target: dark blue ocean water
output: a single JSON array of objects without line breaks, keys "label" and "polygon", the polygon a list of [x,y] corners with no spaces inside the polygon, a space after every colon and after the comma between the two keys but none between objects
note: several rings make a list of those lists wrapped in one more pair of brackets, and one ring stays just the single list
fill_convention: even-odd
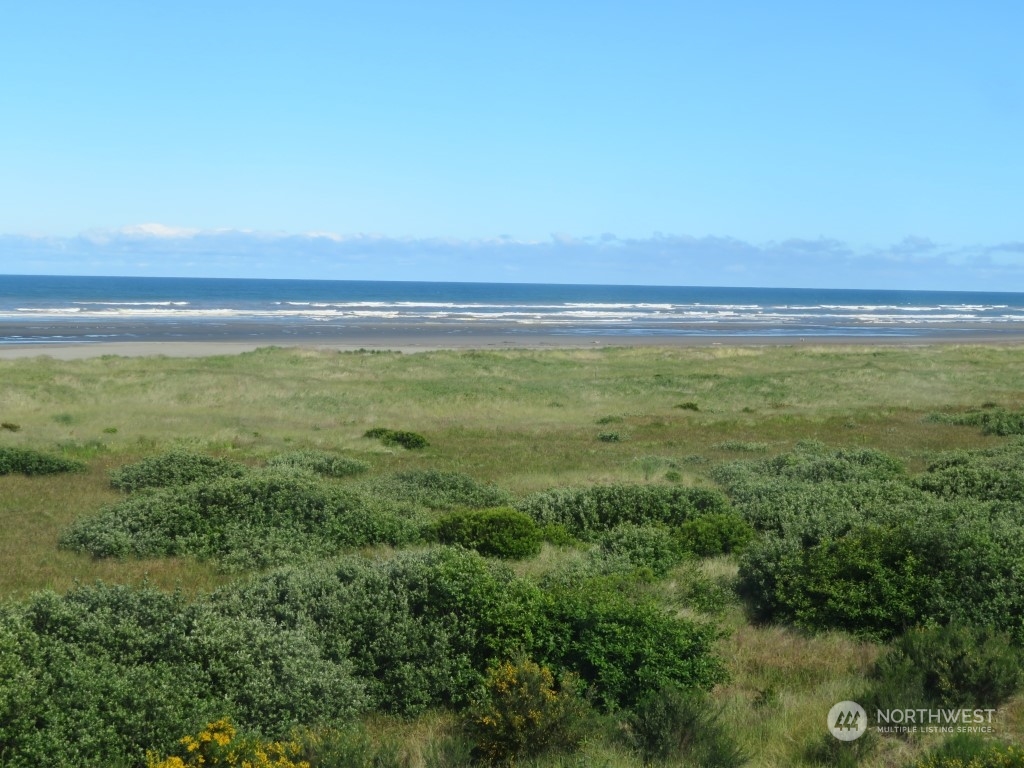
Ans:
[{"label": "dark blue ocean water", "polygon": [[323,340],[369,329],[399,331],[414,329],[450,333],[553,334],[619,336],[715,336],[738,337],[781,336],[920,337],[963,334],[1024,334],[1024,293],[1006,293],[699,287],[664,287],[456,283],[29,276],[0,276],[0,344],[181,338],[307,336]]}]

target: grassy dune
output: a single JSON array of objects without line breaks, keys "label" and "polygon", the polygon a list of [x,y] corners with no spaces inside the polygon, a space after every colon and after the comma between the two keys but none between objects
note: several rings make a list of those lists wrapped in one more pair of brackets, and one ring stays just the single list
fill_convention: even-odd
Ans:
[{"label": "grassy dune", "polygon": [[[419,354],[322,352],[271,348],[235,356],[194,359],[106,357],[62,362],[44,358],[0,362],[0,444],[44,450],[87,461],[86,473],[42,477],[0,476],[0,597],[20,599],[41,588],[64,592],[77,582],[150,583],[191,593],[210,590],[230,580],[212,565],[188,559],[98,560],[57,549],[58,537],[74,520],[122,498],[109,484],[109,470],[172,447],[184,447],[254,465],[284,451],[307,449],[338,451],[371,464],[371,474],[424,468],[460,471],[520,495],[552,487],[616,482],[712,485],[707,472],[721,462],[780,454],[809,438],[837,447],[876,447],[919,471],[936,450],[997,446],[1004,439],[926,418],[930,413],[963,411],[991,403],[1009,409],[1024,408],[1024,346],[787,347],[629,348],[575,351],[435,352]],[[723,718],[757,767],[829,764],[813,748],[824,740],[824,716],[831,704],[864,691],[868,672],[885,647],[838,632],[811,635],[787,627],[751,625],[739,601],[730,598],[715,612],[724,631],[718,645],[732,678],[713,692]],[[371,718],[367,730],[407,755],[410,765],[422,765],[433,743],[452,728],[449,716],[433,712],[412,722]],[[736,558],[720,557],[678,567],[648,589],[671,611],[692,616],[694,603],[684,593],[696,567],[707,581],[727,584],[736,577]],[[586,743],[581,757],[543,759],[538,765],[636,765],[638,760],[606,733]],[[909,741],[887,738],[861,765],[902,767],[936,739]],[[362,437],[373,426],[412,430],[429,438],[429,448],[411,452]],[[514,566],[521,575],[538,576],[581,552],[546,546],[538,558]],[[1019,696],[1000,709],[999,736],[1012,740],[1024,739],[1024,702]],[[387,557],[386,546],[367,553]]]}]

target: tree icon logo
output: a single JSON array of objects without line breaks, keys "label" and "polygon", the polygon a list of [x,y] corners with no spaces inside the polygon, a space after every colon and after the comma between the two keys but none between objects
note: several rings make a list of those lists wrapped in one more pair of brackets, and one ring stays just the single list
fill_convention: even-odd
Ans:
[{"label": "tree icon logo", "polygon": [[865,732],[867,725],[867,716],[865,710],[858,703],[851,701],[843,701],[834,705],[829,711],[827,719],[827,725],[829,730],[834,737],[842,741],[852,741],[857,739]]}]

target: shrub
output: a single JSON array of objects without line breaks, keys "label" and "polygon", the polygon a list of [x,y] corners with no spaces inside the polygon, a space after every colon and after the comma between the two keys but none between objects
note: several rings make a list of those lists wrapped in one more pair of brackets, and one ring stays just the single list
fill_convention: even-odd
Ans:
[{"label": "shrub", "polygon": [[696,402],[691,401],[687,401],[675,405],[674,407],[678,409],[684,410],[695,411],[699,411],[699,408]]},{"label": "shrub", "polygon": [[655,523],[677,526],[689,519],[711,513],[724,512],[728,507],[727,499],[720,492],[705,489],[670,486],[621,484],[617,485],[554,489],[529,496],[516,504],[516,508],[529,514],[542,525],[553,523],[564,525],[572,534],[584,539],[592,539],[600,532],[624,523],[646,524]]},{"label": "shrub", "polygon": [[898,639],[892,649],[876,664],[875,677],[879,681],[875,699],[882,699],[881,692],[894,692],[898,694],[896,700],[879,700],[879,707],[906,707],[901,690],[918,691],[930,705],[948,708],[994,708],[1008,699],[1020,688],[1024,678],[1021,652],[1014,647],[1006,635],[959,625],[913,629]]},{"label": "shrub", "polygon": [[700,556],[711,556],[736,552],[740,552],[752,539],[754,535],[753,529],[739,514],[732,512],[706,514],[686,521],[679,526],[677,538],[681,547]]},{"label": "shrub", "polygon": [[155,752],[147,752],[146,768],[190,768],[194,766],[216,766],[246,768],[311,768],[307,761],[297,761],[303,747],[297,742],[269,742],[256,736],[240,736],[230,719],[225,718],[209,723],[195,736],[188,735],[182,738],[176,755],[163,759]]},{"label": "shrub", "polygon": [[602,432],[598,434],[597,438],[599,441],[608,443],[621,441],[621,435],[617,432]]},{"label": "shrub", "polygon": [[733,440],[727,440],[712,446],[716,450],[732,452],[764,452],[768,450],[770,444],[763,442]]},{"label": "shrub", "polygon": [[101,557],[190,555],[221,560],[221,566],[230,570],[257,568],[311,559],[335,553],[340,549],[378,543],[401,544],[419,540],[421,524],[401,511],[374,505],[357,492],[325,484],[308,476],[251,472],[239,478],[221,478],[137,494],[95,515],[75,522],[61,537],[60,546]]},{"label": "shrub", "polygon": [[429,443],[425,437],[417,433],[404,430],[395,430],[378,427],[366,431],[363,436],[366,438],[380,439],[385,445],[397,445],[406,449],[420,449],[429,446]]},{"label": "shrub", "polygon": [[647,568],[655,578],[664,576],[672,567],[682,561],[683,553],[678,543],[673,537],[671,531],[664,526],[652,525],[639,526],[631,523],[624,523],[599,536],[600,551],[604,557],[620,558],[636,568]]},{"label": "shrub", "polygon": [[482,483],[462,473],[433,470],[403,472],[374,478],[363,483],[360,487],[367,495],[389,502],[402,502],[431,509],[478,508],[498,507],[509,503],[511,497],[508,492],[495,486]]},{"label": "shrub", "polygon": [[510,508],[494,508],[481,510],[468,510],[449,513],[435,524],[435,533],[440,543],[460,545],[478,551],[481,555],[510,559],[523,559],[537,555],[541,550],[542,535],[533,519],[527,515]]},{"label": "shrub", "polygon": [[958,425],[981,426],[983,434],[1004,436],[1019,435],[1024,435],[1024,411],[1011,411],[995,406],[981,410],[957,414],[931,414],[928,419],[934,422]]},{"label": "shrub", "polygon": [[1021,747],[993,741],[971,734],[958,734],[945,741],[939,748],[915,762],[907,768],[1024,768],[1024,751]]},{"label": "shrub", "polygon": [[238,478],[246,474],[247,470],[243,465],[224,459],[217,458],[184,450],[175,450],[162,454],[147,458],[139,462],[122,467],[111,472],[111,485],[123,491],[132,492],[147,488],[159,488],[184,485],[223,477]]},{"label": "shrub", "polygon": [[733,740],[708,697],[697,691],[686,691],[674,686],[668,686],[648,693],[642,697],[627,718],[633,745],[641,754],[645,762],[686,759],[688,764],[726,768],[738,768],[747,762],[748,758]]},{"label": "shrub", "polygon": [[532,757],[551,750],[572,750],[584,739],[587,707],[581,696],[574,675],[563,675],[557,682],[552,671],[525,658],[515,662],[505,661],[490,669],[483,687],[483,695],[474,704],[465,717],[466,730],[476,744],[474,754],[487,763],[513,763],[517,758]]},{"label": "shrub", "polygon": [[13,432],[20,431],[21,428],[19,424],[5,421],[6,422],[0,422],[0,428]]},{"label": "shrub", "polygon": [[346,477],[364,473],[369,470],[370,465],[362,461],[321,451],[309,450],[291,452],[275,456],[266,463],[269,468],[285,470],[292,469],[304,470],[330,477]]},{"label": "shrub", "polygon": [[77,472],[83,472],[87,466],[82,462],[33,450],[9,447],[0,447],[0,475],[19,473],[29,476]]},{"label": "shrub", "polygon": [[537,587],[515,575],[502,564],[461,548],[444,547],[425,552],[399,554],[388,561],[370,562],[360,558],[341,558],[313,566],[283,569],[219,591],[214,601],[230,614],[249,615],[272,621],[287,629],[301,629],[315,641],[327,659],[351,659],[355,673],[365,685],[376,708],[402,715],[416,715],[431,706],[463,706],[483,678],[491,659],[512,657],[518,650],[532,648],[541,619],[541,593]]},{"label": "shrub", "polygon": [[553,585],[549,591],[545,622],[539,627],[535,656],[555,668],[575,672],[594,689],[596,704],[607,710],[631,707],[648,692],[673,684],[684,688],[708,690],[727,677],[724,667],[712,650],[717,633],[710,627],[670,616],[649,598],[632,599],[620,590],[615,580],[598,578]]},{"label": "shrub", "polygon": [[[15,719],[0,718],[4,765],[15,767],[35,765],[61,766],[142,764],[145,750],[171,751],[181,735],[226,713],[246,727],[279,738],[298,723],[352,717],[366,701],[346,659],[327,660],[301,631],[290,630],[247,616],[224,616],[203,600],[189,601],[179,594],[165,594],[153,588],[99,586],[77,588],[63,596],[43,592],[0,616],[0,666],[14,674],[0,676],[0,713],[5,700],[18,705]],[[5,651],[4,638],[14,638],[16,665]]]}]

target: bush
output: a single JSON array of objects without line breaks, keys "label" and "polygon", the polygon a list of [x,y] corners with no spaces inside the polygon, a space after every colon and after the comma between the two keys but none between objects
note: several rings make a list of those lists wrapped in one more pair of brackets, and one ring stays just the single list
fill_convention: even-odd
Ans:
[{"label": "bush", "polygon": [[950,738],[937,749],[912,764],[907,768],[1024,768],[1024,751],[1021,747],[993,741],[971,734],[959,734]]},{"label": "bush", "polygon": [[598,434],[597,439],[602,442],[610,443],[615,442],[621,442],[621,435],[617,432],[602,432]]},{"label": "bush", "polygon": [[372,478],[359,486],[367,495],[384,501],[405,503],[437,510],[461,508],[474,508],[478,509],[503,506],[509,503],[511,497],[508,492],[493,485],[484,484],[462,473],[432,470],[404,472]]},{"label": "bush", "polygon": [[721,768],[738,768],[747,763],[748,758],[733,740],[708,697],[697,691],[684,691],[672,685],[649,693],[640,699],[628,718],[632,743],[646,762],[686,759],[688,764]]},{"label": "bush", "polygon": [[397,510],[373,504],[358,493],[319,482],[310,476],[251,472],[239,478],[221,478],[137,494],[95,515],[75,522],[61,537],[60,546],[100,557],[140,557],[189,555],[220,560],[222,567],[231,570],[257,568],[327,556],[345,548],[381,543],[397,545],[419,540],[421,523]]},{"label": "bush", "polygon": [[170,752],[182,734],[226,714],[251,729],[276,737],[286,735],[295,724],[352,717],[366,701],[346,659],[327,660],[303,633],[245,616],[224,616],[203,600],[189,601],[179,594],[166,594],[150,587],[133,588],[100,585],[76,588],[63,597],[44,592],[0,616],[0,666],[13,673],[0,676],[0,714],[5,701],[16,705],[15,718],[0,717],[0,733],[4,764],[16,768],[39,765],[61,766],[142,764],[146,749]]},{"label": "bush", "polygon": [[491,659],[512,657],[518,650],[532,648],[541,618],[542,595],[537,587],[515,576],[506,566],[464,549],[444,547],[425,552],[402,553],[387,561],[369,562],[360,558],[341,558],[313,566],[284,569],[226,588],[215,595],[215,602],[230,614],[249,615],[272,621],[287,629],[301,629],[315,641],[327,659],[351,659],[355,673],[365,685],[376,708],[397,714],[414,715],[431,706],[465,706],[472,691],[481,684]]},{"label": "bush", "polygon": [[132,492],[147,488],[160,488],[185,485],[202,481],[210,481],[221,477],[236,478],[246,475],[247,470],[243,465],[224,459],[217,458],[184,450],[175,450],[162,454],[147,458],[139,462],[125,466],[111,472],[111,486],[127,492]]},{"label": "bush", "polygon": [[671,685],[677,685],[683,688],[708,690],[727,677],[724,667],[712,651],[716,633],[713,628],[669,615],[648,598],[633,599],[618,588],[617,580],[596,578],[553,585],[549,592],[545,622],[538,628],[539,638],[534,655],[554,668],[575,672],[594,689],[596,703],[606,710],[629,708],[649,692]]},{"label": "bush", "polygon": [[476,744],[474,751],[476,757],[488,763],[512,764],[518,758],[533,757],[552,750],[573,750],[584,739],[587,707],[580,695],[578,683],[572,675],[563,675],[557,682],[551,670],[526,659],[521,659],[515,662],[505,661],[490,669],[483,687],[483,694],[468,712],[465,719],[466,730]]},{"label": "bush", "polygon": [[678,530],[677,537],[681,547],[700,556],[711,556],[739,552],[754,538],[754,530],[739,514],[732,512],[707,514],[683,522]]},{"label": "bush", "polygon": [[275,456],[266,463],[269,468],[284,470],[295,469],[308,471],[328,477],[347,477],[364,473],[369,470],[370,465],[362,461],[321,451],[308,450],[285,453]]},{"label": "bush", "polygon": [[183,768],[195,766],[214,766],[248,768],[310,768],[307,761],[297,761],[303,747],[296,742],[269,742],[257,736],[240,736],[230,719],[224,718],[210,723],[195,736],[188,735],[180,739],[180,745],[173,756],[163,759],[155,752],[147,752],[146,768]]},{"label": "bush", "polygon": [[395,430],[378,427],[366,431],[363,436],[366,438],[380,439],[385,445],[395,445],[411,450],[424,448],[430,445],[425,437],[417,433],[403,430]]},{"label": "bush", "polygon": [[997,406],[980,410],[957,414],[931,414],[928,419],[934,422],[958,425],[981,426],[983,434],[1003,436],[1024,435],[1024,411],[1010,411]]},{"label": "bush", "polygon": [[20,431],[21,428],[19,424],[5,421],[6,422],[0,422],[0,428],[10,431],[15,432]]},{"label": "bush", "polygon": [[435,535],[440,543],[459,545],[475,550],[483,555],[509,559],[522,559],[536,556],[541,550],[542,535],[533,519],[527,515],[510,508],[495,508],[480,510],[468,510],[449,513],[435,524]]},{"label": "bush", "polygon": [[677,526],[692,518],[706,514],[725,512],[728,508],[728,501],[720,492],[705,489],[671,486],[622,484],[616,485],[554,489],[529,496],[516,504],[516,508],[530,515],[540,524],[561,524],[574,535],[583,539],[593,539],[599,533],[624,523],[645,524],[660,523],[671,526]]},{"label": "bush", "polygon": [[647,568],[655,578],[663,576],[683,559],[683,552],[669,529],[664,526],[650,525],[640,526],[630,523],[625,523],[605,532],[599,538],[601,556],[622,559],[635,568]]},{"label": "bush", "polygon": [[[943,627],[913,629],[898,639],[892,649],[876,664],[875,675],[878,682],[875,697],[882,708],[906,708],[903,691],[917,691],[929,705],[946,708],[994,708],[1006,701],[1020,688],[1024,678],[1022,655],[1006,635],[964,626],[947,625]],[[896,700],[883,700],[883,693],[896,693]]]},{"label": "bush", "polygon": [[64,473],[81,472],[86,469],[86,465],[82,462],[29,449],[24,449],[9,447],[0,447],[0,475],[18,473],[30,476]]}]

